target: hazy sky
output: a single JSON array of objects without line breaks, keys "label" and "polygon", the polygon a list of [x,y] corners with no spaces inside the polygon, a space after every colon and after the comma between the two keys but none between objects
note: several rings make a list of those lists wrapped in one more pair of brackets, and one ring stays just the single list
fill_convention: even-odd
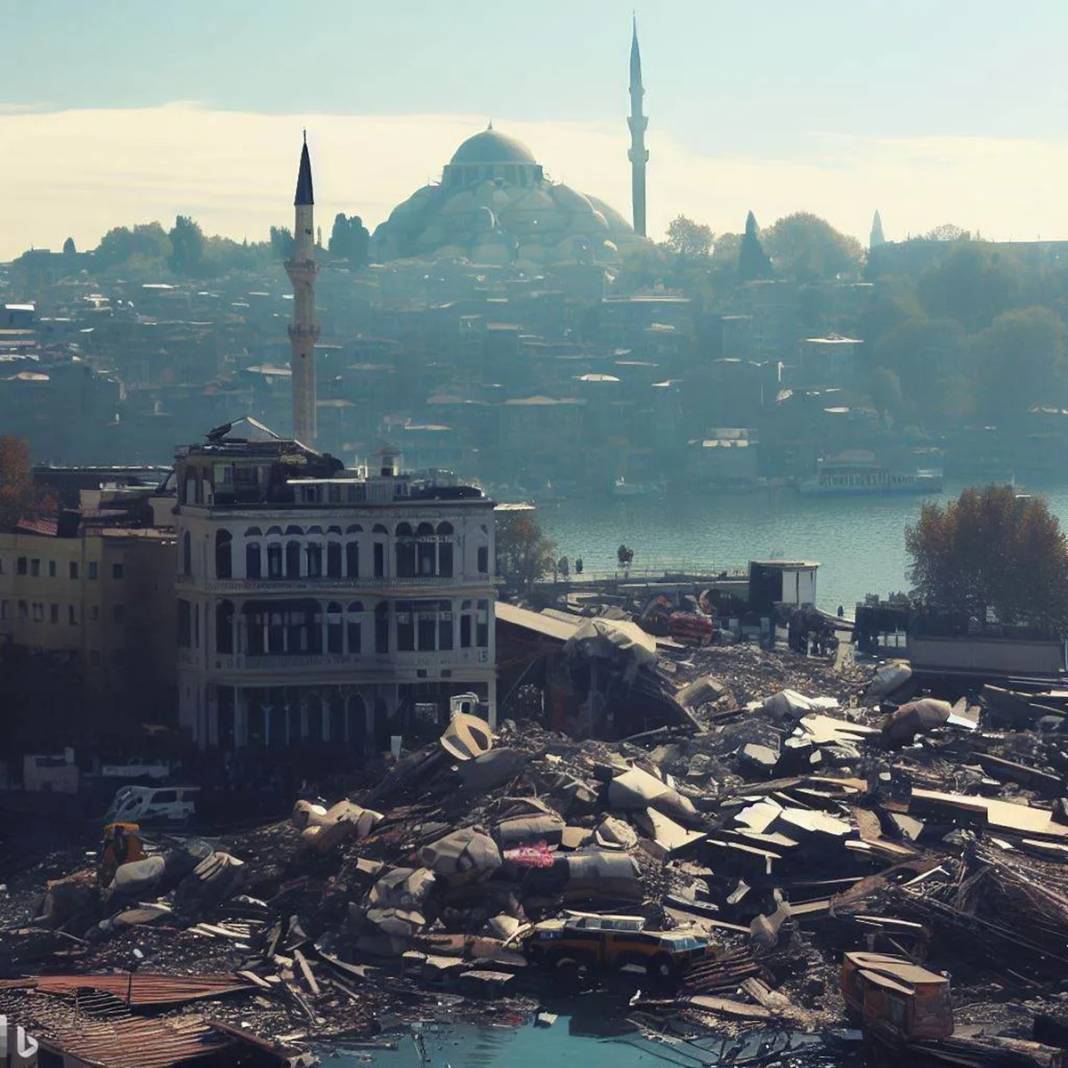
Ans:
[{"label": "hazy sky", "polygon": [[[339,0],[182,0],[163,9],[142,0],[0,0],[0,160],[0,258],[30,246],[58,247],[68,233],[90,248],[110,225],[192,213],[208,231],[261,239],[272,222],[288,223],[301,125],[309,126],[322,224],[342,209],[374,225],[415,188],[437,175],[460,139],[493,121],[528,142],[550,174],[630,212],[625,113],[631,6],[602,0],[397,0],[377,4]],[[863,238],[877,206],[892,239],[948,220],[995,238],[1068,237],[1067,79],[1063,63],[1068,7],[1062,0],[1020,0],[1010,6],[990,0],[639,0],[637,7],[647,90],[650,228],[656,236],[681,211],[720,230],[738,230],[751,207],[762,224],[793,210],[812,210]]]}]

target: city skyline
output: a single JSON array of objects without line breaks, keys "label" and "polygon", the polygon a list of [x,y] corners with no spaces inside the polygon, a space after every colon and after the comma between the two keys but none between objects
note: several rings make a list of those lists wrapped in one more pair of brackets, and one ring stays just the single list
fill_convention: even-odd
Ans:
[{"label": "city skyline", "polygon": [[[596,194],[629,216],[627,61],[631,10],[603,2],[568,5],[569,34],[550,33],[561,20],[532,18],[510,5],[491,20],[449,19],[432,7],[411,3],[387,13],[328,2],[307,35],[317,60],[314,79],[293,79],[284,63],[263,63],[295,29],[296,14],[279,5],[228,4],[221,12],[195,2],[146,24],[113,1],[88,14],[72,5],[58,28],[53,14],[0,5],[0,17],[21,39],[0,92],[0,135],[20,164],[0,175],[0,191],[10,208],[0,231],[0,257],[8,258],[28,247],[58,247],[68,234],[88,248],[111,226],[191,214],[210,232],[262,241],[270,224],[285,224],[277,193],[290,182],[288,146],[306,125],[321,171],[322,222],[338,211],[361,215],[373,229],[407,190],[436,178],[457,144],[488,122],[528,143],[552,177]],[[810,210],[864,240],[877,207],[893,240],[948,221],[997,239],[1059,238],[1068,234],[1058,175],[1068,172],[1068,147],[1056,118],[1068,101],[1049,52],[1068,15],[1050,4],[1025,3],[1014,26],[993,28],[993,4],[971,5],[968,24],[918,4],[847,6],[827,1],[806,19],[780,4],[766,25],[740,4],[638,7],[649,123],[648,211],[650,236],[660,239],[672,217],[684,213],[721,231],[739,232],[750,208],[763,226],[792,211]],[[1026,94],[999,90],[1026,53],[1029,77]],[[204,39],[200,48],[185,47],[195,29]]]}]

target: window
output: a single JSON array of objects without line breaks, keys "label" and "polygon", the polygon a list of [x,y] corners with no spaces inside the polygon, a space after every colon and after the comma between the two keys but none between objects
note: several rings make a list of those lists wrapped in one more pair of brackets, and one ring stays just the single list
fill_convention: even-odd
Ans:
[{"label": "window", "polygon": [[323,554],[322,545],[314,542],[306,547],[307,561],[307,573],[309,577],[322,577]]},{"label": "window", "polygon": [[283,550],[280,543],[268,544],[267,551],[268,577],[272,579],[277,579],[283,577]]},{"label": "window", "polygon": [[125,618],[125,606],[122,604],[114,604],[112,614],[114,623],[119,624],[123,622]]},{"label": "window", "polygon": [[424,522],[419,524],[416,531],[416,536],[418,544],[417,552],[418,562],[418,574],[425,577],[436,575],[436,545],[433,526],[429,523]]},{"label": "window", "polygon": [[192,640],[192,615],[190,602],[179,598],[177,606],[177,637],[179,646],[183,648],[191,648]]},{"label": "window", "polygon": [[69,564],[69,578],[76,581],[79,577],[79,566],[77,562],[71,561]]},{"label": "window", "polygon": [[472,643],[473,602],[469,600],[464,600],[461,606],[460,631],[460,648],[470,648]]},{"label": "window", "polygon": [[55,578],[57,575],[57,565],[55,560],[48,560],[48,576],[51,578]]},{"label": "window", "polygon": [[291,578],[300,578],[300,563],[301,547],[299,541],[291,540],[286,545],[285,555],[286,563],[286,577]]},{"label": "window", "polygon": [[359,545],[357,541],[353,540],[347,542],[345,546],[345,559],[346,575],[350,577],[359,577]]},{"label": "window", "polygon": [[59,605],[54,603],[50,605],[50,624],[58,624],[59,620]]},{"label": "window", "polygon": [[115,580],[122,580],[124,577],[124,564],[120,562],[121,563],[113,563],[112,568],[112,578]]},{"label": "window", "polygon": [[375,651],[379,654],[389,653],[389,608],[387,602],[380,602],[375,609]]},{"label": "window", "polygon": [[396,571],[398,577],[407,578],[414,577],[416,573],[416,544],[412,528],[407,522],[398,524],[396,531]]},{"label": "window", "polygon": [[30,562],[30,571],[31,577],[40,577],[40,564],[41,562],[39,558],[33,558]]},{"label": "window", "polygon": [[26,575],[28,562],[26,556],[21,556],[17,558],[17,575]]},{"label": "window", "polygon": [[480,648],[487,648],[488,644],[489,628],[488,629],[489,602],[481,599],[478,603],[478,609],[476,619],[476,645]]},{"label": "window", "polygon": [[223,600],[216,605],[216,651],[221,654],[233,654],[233,630],[234,606],[232,602]]},{"label": "window", "polygon": [[384,543],[375,541],[374,546],[374,577],[383,577],[385,573],[385,547]]},{"label": "window", "polygon": [[327,575],[330,577],[341,577],[342,573],[342,547],[340,543],[332,541],[327,544]]},{"label": "window", "polygon": [[477,550],[477,569],[480,574],[488,574],[489,565],[488,562],[488,546],[479,546]]},{"label": "window", "polygon": [[99,619],[99,606],[95,605],[90,607],[90,620],[93,622],[97,622]]},{"label": "window", "polygon": [[437,564],[437,575],[444,577],[453,577],[453,537],[454,531],[452,525],[446,521],[438,525],[437,532],[438,543],[437,548],[438,559]]},{"label": "window", "polygon": [[227,530],[221,529],[216,531],[215,540],[215,573],[217,579],[228,579],[232,577],[232,534]]},{"label": "window", "polygon": [[98,564],[95,560],[88,563],[88,580],[96,580],[98,577]]},{"label": "window", "polygon": [[44,605],[35,601],[32,605],[32,613],[34,622],[44,622]]},{"label": "window", "polygon": [[423,651],[431,651],[435,649],[436,644],[437,615],[435,602],[422,602],[417,609],[417,628],[418,650]]},{"label": "window", "polygon": [[362,615],[364,610],[362,602],[353,602],[348,605],[346,621],[347,627],[347,644],[349,653],[360,653],[362,649],[362,640],[361,629]]},{"label": "window", "polygon": [[68,625],[74,626],[78,626],[78,616],[77,607],[74,605],[68,605]]},{"label": "window", "polygon": [[401,601],[396,603],[396,616],[397,650],[404,652],[415,650],[415,635],[414,606],[412,601]]},{"label": "window", "polygon": [[338,603],[329,603],[327,607],[327,653],[338,654],[343,653],[343,631],[342,606]]},{"label": "window", "polygon": [[28,608],[28,603],[24,600],[18,600],[18,614],[20,621],[24,621],[28,620],[29,611]]},{"label": "window", "polygon": [[257,579],[261,578],[261,568],[262,564],[261,555],[261,549],[259,543],[248,543],[246,546],[246,579]]},{"label": "window", "polygon": [[444,601],[440,603],[438,614],[438,650],[453,650],[454,638],[453,621],[450,602]]}]

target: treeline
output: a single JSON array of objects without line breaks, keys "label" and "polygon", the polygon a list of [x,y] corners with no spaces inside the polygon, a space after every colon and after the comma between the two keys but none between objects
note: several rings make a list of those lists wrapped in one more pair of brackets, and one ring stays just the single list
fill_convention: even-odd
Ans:
[{"label": "treeline", "polygon": [[[233,272],[258,271],[268,268],[291,255],[294,237],[288,228],[271,226],[266,241],[239,241],[216,235],[205,235],[199,223],[189,216],[178,215],[169,231],[158,222],[114,227],[105,234],[93,252],[93,268],[102,274],[113,273],[137,277],[213,278]],[[339,213],[335,218],[326,248],[321,246],[321,236],[317,243],[320,252],[357,269],[368,263],[369,234],[360,217]],[[64,244],[64,254],[76,253],[73,240],[69,237]]]}]

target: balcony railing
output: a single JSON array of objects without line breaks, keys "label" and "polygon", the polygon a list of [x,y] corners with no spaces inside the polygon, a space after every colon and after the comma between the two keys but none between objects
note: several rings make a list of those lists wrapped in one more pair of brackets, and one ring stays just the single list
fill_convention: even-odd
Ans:
[{"label": "balcony railing", "polygon": [[[210,654],[209,665],[212,670],[226,672],[242,671],[255,672],[298,672],[311,669],[322,672],[346,670],[357,670],[362,674],[393,675],[398,668],[415,669],[424,668],[433,669],[487,666],[491,663],[488,649],[479,646],[455,650],[394,652],[387,654],[357,653],[259,654]],[[192,666],[192,659],[180,662],[184,666]]]},{"label": "balcony railing", "polygon": [[192,576],[178,575],[176,582],[178,587],[192,587],[214,593],[278,593],[290,591],[326,592],[332,589],[386,591],[405,589],[426,590],[461,588],[490,588],[499,584],[499,580],[489,575],[463,575],[450,577],[434,576],[417,576],[406,578],[394,576],[302,576],[298,578],[222,579],[209,578],[201,581]]}]

